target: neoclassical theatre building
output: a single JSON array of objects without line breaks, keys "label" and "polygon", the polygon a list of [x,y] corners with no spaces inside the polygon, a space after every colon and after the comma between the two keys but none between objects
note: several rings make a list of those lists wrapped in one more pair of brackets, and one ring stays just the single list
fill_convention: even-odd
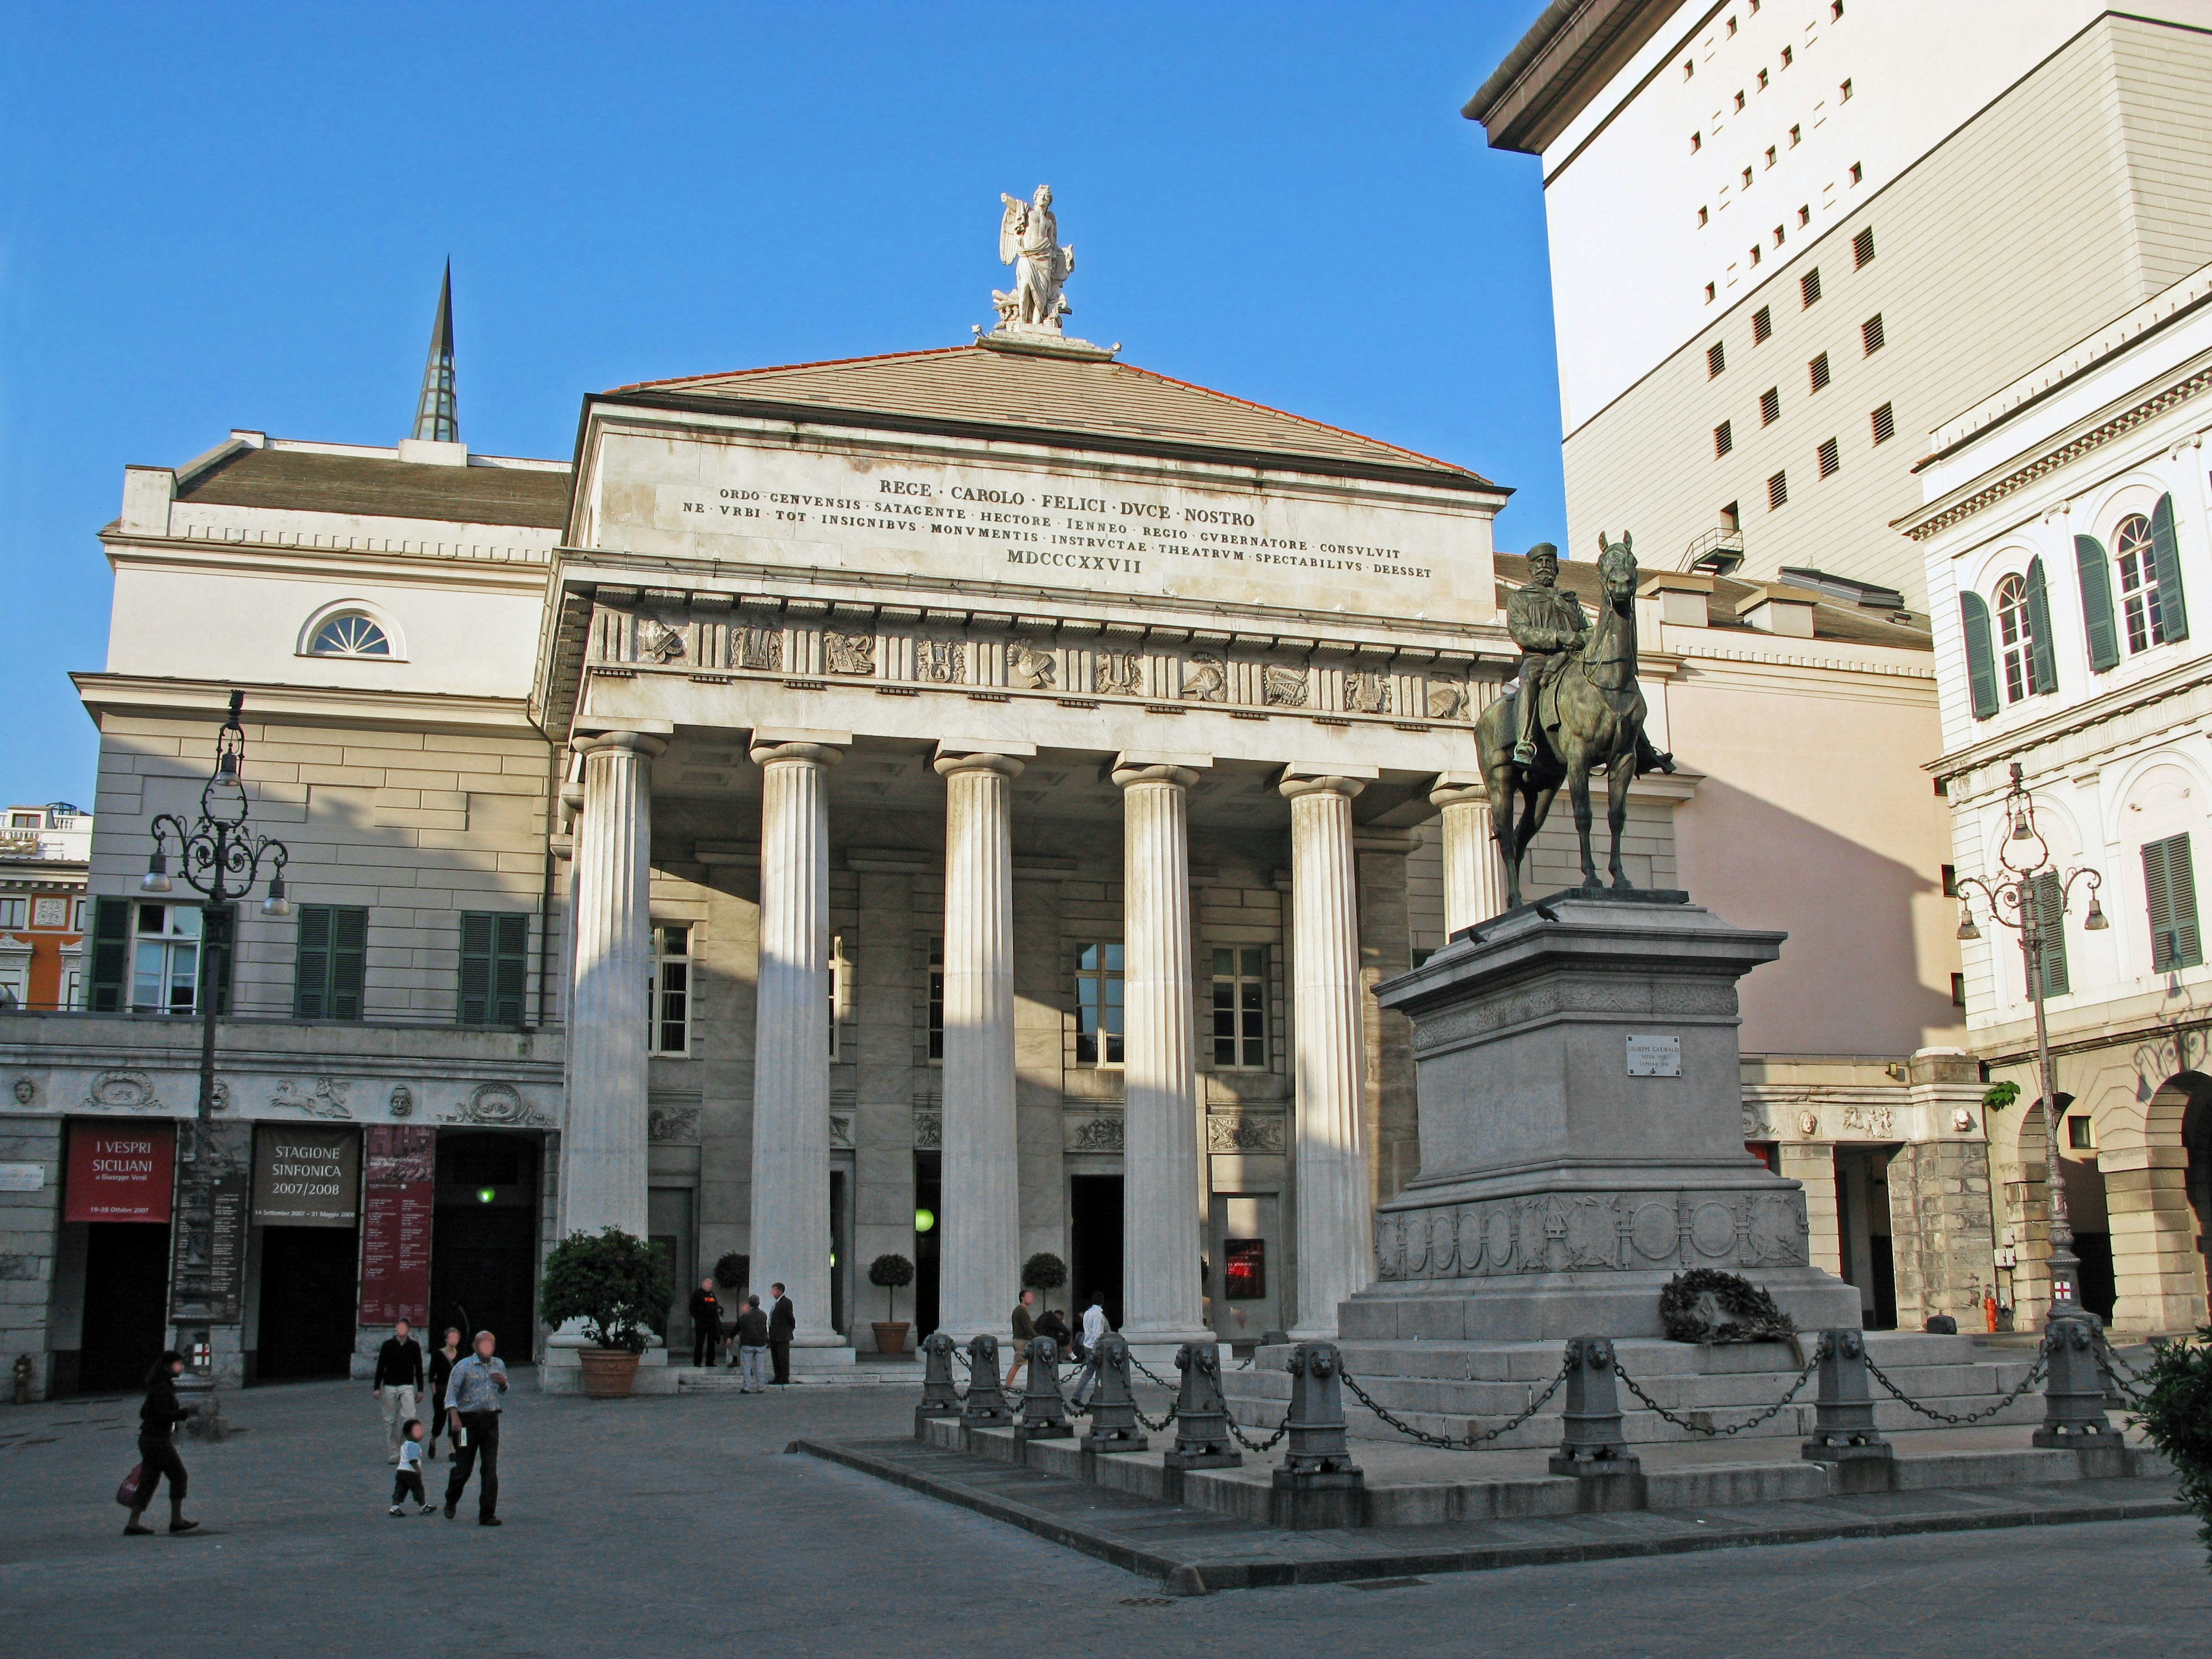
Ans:
[{"label": "neoclassical theatre building", "polygon": [[[1370,991],[1501,902],[1470,726],[1517,665],[1499,602],[1522,562],[1493,556],[1491,523],[1509,494],[1474,471],[1138,368],[1003,308],[1001,326],[961,347],[641,384],[585,398],[573,462],[471,454],[453,416],[452,331],[441,316],[416,435],[386,449],[240,433],[181,467],[131,467],[103,543],[116,577],[108,665],[77,681],[101,735],[90,969],[79,1006],[15,1013],[0,1028],[6,1246],[22,1263],[3,1334],[54,1391],[117,1379],[179,1328],[164,1299],[179,1122],[196,1108],[197,1010],[217,1000],[220,1139],[242,1171],[218,1219],[214,1364],[233,1378],[342,1373],[395,1312],[495,1328],[507,1352],[562,1358],[532,1313],[536,1265],[562,1233],[614,1225],[665,1243],[679,1285],[734,1252],[795,1297],[804,1368],[848,1364],[878,1320],[1002,1334],[1028,1256],[1053,1254],[1145,1351],[1194,1335],[1332,1329],[1337,1304],[1372,1278],[1371,1208],[1419,1169],[1409,1030]],[[1628,850],[1638,881],[1677,885],[1677,822],[1713,760],[1733,765],[1752,706],[1824,709],[1827,766],[1874,770],[1935,704],[1924,635],[1817,596],[1691,576],[1647,592],[1646,695],[1683,770],[1638,784]],[[1747,1136],[1827,1088],[1905,1122],[1951,1123],[1942,1067],[1905,1063],[1950,1024],[1945,916],[1922,917],[1942,838],[1918,796],[1865,836],[1879,925],[1779,964],[1760,1049],[1798,1054],[1747,1079]],[[243,905],[233,951],[208,948],[190,890],[145,890],[155,814],[195,815],[231,692],[241,691],[251,820],[288,848],[289,915]],[[1984,1202],[1898,1273],[1904,1317],[1975,1304],[1990,1250]],[[1838,955],[1875,981],[1863,1041],[1836,1037]],[[1565,811],[1534,853],[1536,892],[1575,878]],[[867,1263],[896,1251],[920,1270],[894,1298],[866,1281]],[[1839,1249],[1832,1184],[1814,1205],[1816,1261]],[[1928,1132],[1973,1167],[1978,1124]],[[1699,868],[1725,872],[1730,827],[1705,830]]]}]

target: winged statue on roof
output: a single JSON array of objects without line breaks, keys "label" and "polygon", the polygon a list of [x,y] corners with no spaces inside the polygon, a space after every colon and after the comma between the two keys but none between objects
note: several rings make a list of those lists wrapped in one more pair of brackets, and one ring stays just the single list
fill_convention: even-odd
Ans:
[{"label": "winged statue on roof", "polygon": [[1000,262],[1015,266],[1015,279],[1011,290],[992,292],[1001,327],[1027,327],[1060,333],[1061,318],[1073,311],[1062,290],[1075,265],[1074,250],[1059,244],[1049,185],[1040,185],[1029,202],[1004,193],[1000,245]]}]

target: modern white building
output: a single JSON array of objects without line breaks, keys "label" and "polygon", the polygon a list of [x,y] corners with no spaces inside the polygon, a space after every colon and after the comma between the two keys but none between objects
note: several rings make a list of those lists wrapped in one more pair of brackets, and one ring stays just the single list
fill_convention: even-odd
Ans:
[{"label": "modern white building", "polygon": [[1555,0],[1466,106],[1496,146],[1541,156],[1558,343],[1570,537],[1581,547],[1601,528],[1634,523],[1656,562],[1844,577],[1926,619],[1922,563],[1887,526],[1918,503],[1913,438],[2193,270],[2212,253],[2212,3],[2166,0],[2117,9],[2087,0]]},{"label": "modern white building", "polygon": [[[2072,871],[2094,872],[2108,928],[2087,931],[2087,884],[2078,883],[2044,965],[2069,1210],[2081,1249],[2085,1300],[2130,1331],[2182,1332],[2206,1322],[2206,1243],[2212,1235],[2212,1066],[2206,1061],[2212,974],[2205,968],[2196,871],[2212,847],[2212,653],[2202,638],[2212,589],[2212,264],[2112,318],[2021,376],[1946,418],[1919,447],[1923,503],[1899,526],[1925,560],[1942,689],[1944,751],[1930,769],[1948,790],[1960,876],[1997,879],[2013,830],[2002,805],[2015,764],[2033,793],[2052,874],[2039,890],[2053,896]],[[2033,1307],[2045,1292],[2045,1125],[2025,964],[2015,938],[1978,905],[1981,938],[1965,947],[1971,1046],[2021,1092],[2016,1106],[1990,1115],[2008,1242],[2017,1242],[2019,1302]]]}]

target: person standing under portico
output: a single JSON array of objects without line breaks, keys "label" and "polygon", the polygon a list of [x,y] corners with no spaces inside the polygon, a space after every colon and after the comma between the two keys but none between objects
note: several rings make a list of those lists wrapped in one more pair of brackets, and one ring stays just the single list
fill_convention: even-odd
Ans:
[{"label": "person standing under portico", "polygon": [[774,1303],[769,1316],[769,1346],[773,1363],[772,1384],[787,1385],[790,1382],[789,1365],[790,1349],[795,1333],[795,1307],[783,1284],[778,1281],[770,1285]]},{"label": "person standing under portico", "polygon": [[412,1337],[410,1322],[404,1318],[395,1321],[392,1336],[385,1340],[379,1350],[372,1392],[380,1402],[386,1427],[388,1464],[398,1464],[405,1434],[404,1425],[417,1416],[417,1401],[424,1382],[424,1361],[421,1346]]}]

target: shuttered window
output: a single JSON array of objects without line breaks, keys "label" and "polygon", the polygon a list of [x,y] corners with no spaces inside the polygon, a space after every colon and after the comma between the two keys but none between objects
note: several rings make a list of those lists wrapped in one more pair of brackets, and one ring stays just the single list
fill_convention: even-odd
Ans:
[{"label": "shuttered window", "polygon": [[360,906],[302,905],[299,908],[294,1015],[304,1019],[357,1019],[362,1018],[368,909]]},{"label": "shuttered window", "polygon": [[1886,341],[1884,322],[1881,315],[1878,313],[1862,323],[1863,355],[1869,356],[1884,347]]},{"label": "shuttered window", "polygon": [[1778,388],[1770,388],[1760,395],[1759,403],[1762,425],[1771,424],[1779,418]]},{"label": "shuttered window", "polygon": [[1832,476],[1839,470],[1839,453],[1838,440],[1832,438],[1824,441],[1817,447],[1816,456],[1820,476],[1824,478]]},{"label": "shuttered window", "polygon": [[2067,995],[2069,987],[2063,914],[2063,892],[2058,875],[2047,871],[2033,878],[2033,889],[2041,937],[2041,949],[2045,997]]},{"label": "shuttered window", "polygon": [[527,913],[463,913],[460,917],[461,945],[458,1020],[464,1024],[521,1025],[526,993],[529,920]]},{"label": "shuttered window", "polygon": [[1776,510],[1786,503],[1788,497],[1788,484],[1785,472],[1778,472],[1767,479],[1767,489],[1771,511]]},{"label": "shuttered window", "polygon": [[1770,307],[1762,306],[1753,315],[1753,333],[1755,344],[1764,343],[1771,335],[1772,328]]},{"label": "shuttered window", "polygon": [[1733,449],[1732,422],[1724,421],[1713,429],[1714,453],[1717,458],[1727,455]]},{"label": "shuttered window", "polygon": [[1886,403],[1870,413],[1870,422],[1874,443],[1877,445],[1888,441],[1894,434],[1893,404]]},{"label": "shuttered window", "polygon": [[2148,910],[2152,938],[2154,970],[2161,972],[2200,965],[2202,960],[2189,834],[2184,833],[2142,846],[2142,852]]},{"label": "shuttered window", "polygon": [[1861,229],[1855,236],[1853,245],[1854,268],[1862,268],[1875,257],[1875,236],[1871,228]]},{"label": "shuttered window", "polygon": [[1960,596],[1962,634],[1966,654],[1972,715],[1978,720],[1992,718],[1999,709],[1997,684],[1990,612],[1986,604],[1978,594],[1966,592]]},{"label": "shuttered window", "polygon": [[1816,392],[1830,385],[1832,377],[1828,354],[1823,351],[1808,363],[1810,392]]},{"label": "shuttered window", "polygon": [[2188,633],[2172,497],[2170,493],[2162,495],[2151,514],[2152,550],[2155,564],[2164,640],[2168,642],[2186,640]]},{"label": "shuttered window", "polygon": [[2075,538],[2078,582],[2081,591],[2087,645],[2092,672],[2106,672],[2121,659],[2112,590],[2110,568],[2102,544],[2094,538],[2078,534]]},{"label": "shuttered window", "polygon": [[91,1012],[116,1012],[123,1010],[124,985],[128,969],[131,901],[125,898],[104,896],[94,900],[90,987],[88,1006]]},{"label": "shuttered window", "polygon": [[1804,273],[1800,278],[1802,306],[1808,308],[1821,297],[1821,287],[1819,270],[1815,268]]},{"label": "shuttered window", "polygon": [[1708,347],[1707,356],[1709,379],[1716,377],[1724,371],[1725,364],[1724,344],[1717,342]]}]

